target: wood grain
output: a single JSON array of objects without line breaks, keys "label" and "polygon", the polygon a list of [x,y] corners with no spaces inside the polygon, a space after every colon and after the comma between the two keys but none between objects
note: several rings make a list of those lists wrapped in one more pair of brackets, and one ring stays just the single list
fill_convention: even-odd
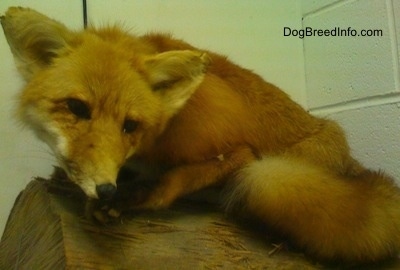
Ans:
[{"label": "wood grain", "polygon": [[48,181],[38,179],[31,181],[17,199],[8,221],[0,245],[0,269],[322,269],[323,267],[307,259],[301,254],[278,249],[276,243],[268,241],[262,235],[232,221],[210,204],[190,201],[181,201],[169,209],[155,212],[146,212],[124,215],[118,224],[108,225],[100,225],[87,220],[83,216],[83,200],[78,196],[68,196],[68,191],[63,195],[48,191]]}]

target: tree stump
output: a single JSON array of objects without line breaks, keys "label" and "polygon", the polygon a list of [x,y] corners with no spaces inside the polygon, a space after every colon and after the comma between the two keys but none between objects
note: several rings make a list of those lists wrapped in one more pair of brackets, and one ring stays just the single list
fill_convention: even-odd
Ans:
[{"label": "tree stump", "polygon": [[[124,215],[120,223],[111,225],[96,224],[83,218],[83,201],[74,197],[63,196],[48,191],[48,180],[36,179],[29,183],[18,197],[10,214],[0,245],[0,269],[202,269],[322,269],[321,265],[315,264],[300,253],[295,253],[283,250],[277,251],[277,247],[265,237],[229,219],[213,205],[190,201],[182,201],[175,204],[170,209],[152,212],[143,212],[132,215]],[[399,269],[400,264],[394,262],[393,269]]]}]

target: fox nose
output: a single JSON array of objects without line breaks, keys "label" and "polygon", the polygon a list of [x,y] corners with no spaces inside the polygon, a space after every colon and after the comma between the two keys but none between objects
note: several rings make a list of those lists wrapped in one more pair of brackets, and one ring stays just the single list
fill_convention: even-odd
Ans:
[{"label": "fox nose", "polygon": [[106,184],[96,185],[96,191],[98,196],[100,200],[108,200],[112,198],[116,192],[117,190],[116,186],[112,185],[114,184]]}]

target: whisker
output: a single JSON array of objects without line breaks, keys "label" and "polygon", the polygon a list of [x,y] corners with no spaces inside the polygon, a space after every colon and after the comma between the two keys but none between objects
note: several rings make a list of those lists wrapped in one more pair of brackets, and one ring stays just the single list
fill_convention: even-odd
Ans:
[{"label": "whisker", "polygon": [[30,159],[47,161],[50,163],[55,164],[59,163],[58,162],[58,161],[52,151],[51,151],[46,147],[42,145],[34,145],[33,149],[28,149],[25,153],[11,154],[7,156],[3,156],[2,159],[15,160],[20,160],[29,162]]}]

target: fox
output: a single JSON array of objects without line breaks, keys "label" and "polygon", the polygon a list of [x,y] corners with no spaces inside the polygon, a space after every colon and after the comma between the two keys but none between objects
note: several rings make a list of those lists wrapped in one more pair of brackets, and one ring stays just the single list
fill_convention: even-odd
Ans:
[{"label": "fox", "polygon": [[61,23],[30,8],[10,7],[1,18],[1,23],[18,70],[26,83],[18,96],[16,116],[50,147],[58,163],[72,182],[78,185],[88,198],[102,201],[113,200],[123,186],[116,181],[124,168],[152,171],[145,181],[157,178],[149,190],[138,197],[133,186],[131,196],[124,197],[126,209],[146,209],[155,210],[169,207],[176,200],[212,186],[222,186],[221,205],[231,215],[250,216],[260,221],[264,227],[277,232],[311,257],[328,262],[337,261],[354,264],[371,263],[397,257],[400,246],[400,190],[393,178],[380,171],[369,170],[351,156],[351,151],[342,128],[333,120],[314,116],[292,100],[287,94],[252,71],[241,67],[222,55],[195,47],[168,34],[154,32],[136,36],[120,26],[90,27],[79,31],[71,30]]}]

